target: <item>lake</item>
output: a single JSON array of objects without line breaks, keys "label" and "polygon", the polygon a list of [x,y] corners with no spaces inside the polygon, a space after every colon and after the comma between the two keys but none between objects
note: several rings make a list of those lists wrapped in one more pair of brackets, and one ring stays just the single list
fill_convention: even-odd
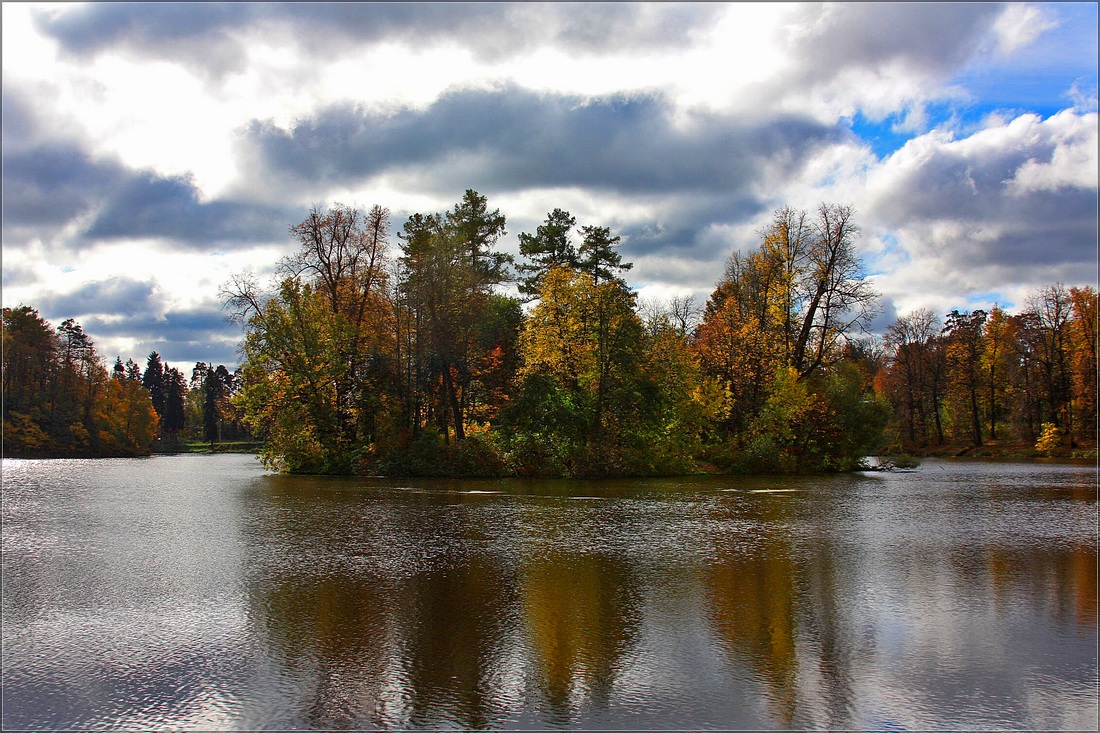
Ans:
[{"label": "lake", "polygon": [[1093,465],[928,460],[916,471],[804,477],[701,477],[593,482],[396,480],[268,475],[251,456],[217,455],[98,460],[3,460],[3,725],[4,729],[582,728],[1097,729],[1097,471]]}]

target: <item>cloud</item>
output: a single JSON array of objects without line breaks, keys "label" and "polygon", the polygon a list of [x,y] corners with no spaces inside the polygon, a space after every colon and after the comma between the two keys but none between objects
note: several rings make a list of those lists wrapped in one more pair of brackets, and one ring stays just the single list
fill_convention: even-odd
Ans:
[{"label": "cloud", "polygon": [[157,287],[153,280],[138,281],[121,275],[104,281],[87,283],[70,293],[46,295],[38,305],[43,315],[49,318],[82,318],[95,314],[143,314],[153,318],[161,312],[162,306],[157,299]]},{"label": "cloud", "polygon": [[109,198],[84,235],[90,239],[114,239],[155,238],[199,248],[244,245],[273,240],[285,235],[286,228],[293,215],[291,208],[222,200],[202,201],[196,188],[187,176],[165,177],[144,171],[133,173]]},{"label": "cloud", "polygon": [[988,35],[990,24],[1004,9],[993,3],[928,5],[920,3],[838,3],[834,4],[804,6],[801,17],[792,24],[801,32],[790,48],[797,60],[794,65],[806,80],[826,81],[852,69],[880,71],[894,65],[901,65],[924,74],[944,74],[963,63],[974,53],[981,39]]},{"label": "cloud", "polygon": [[876,278],[901,304],[933,299],[942,304],[972,292],[1014,292],[1052,282],[1092,279],[1096,269],[1097,115],[1066,110],[1045,120],[1035,115],[1024,115],[958,140],[937,131],[914,139],[868,174],[863,209],[868,213],[870,232],[890,232],[906,253],[906,262]]},{"label": "cloud", "polygon": [[663,191],[734,191],[746,188],[765,162],[788,162],[792,176],[812,148],[842,140],[844,132],[796,115],[787,115],[763,124],[746,124],[716,116],[698,115],[687,124],[675,123],[661,96],[631,95],[589,100],[572,96],[538,94],[518,87],[489,90],[453,90],[423,111],[408,109],[389,116],[352,105],[331,106],[286,131],[272,124],[254,123],[248,132],[247,152],[255,165],[254,178],[274,174],[302,185],[364,181],[384,172],[405,172],[449,191],[461,185],[514,189],[577,186],[636,193]]},{"label": "cloud", "polygon": [[998,50],[1005,55],[1010,54],[1034,42],[1039,35],[1058,24],[1039,7],[1021,3],[1013,3],[1008,5],[1002,14],[997,18],[993,28],[997,38]]},{"label": "cloud", "polygon": [[561,46],[584,52],[599,53],[615,50],[684,45],[696,30],[706,27],[721,9],[708,4],[520,3],[227,3],[197,4],[153,3],[124,6],[91,3],[65,12],[45,11],[37,13],[37,28],[57,40],[66,52],[85,57],[122,47],[139,56],[176,60],[217,75],[240,69],[247,57],[246,46],[250,37],[280,35],[285,44],[296,44],[316,58],[344,54],[349,46],[387,42],[402,42],[421,46],[448,42],[469,48],[479,58],[498,60],[545,46]]},{"label": "cloud", "polygon": [[5,145],[3,157],[3,218],[4,238],[9,243],[21,236],[40,235],[57,229],[85,214],[100,201],[104,191],[115,189],[126,179],[126,171],[117,163],[96,161],[85,151],[71,144],[58,144],[12,149]]},{"label": "cloud", "polygon": [[183,176],[162,176],[147,170],[131,171],[115,160],[98,160],[72,143],[55,143],[23,148],[5,145],[3,160],[3,232],[7,243],[33,237],[49,241],[66,228],[74,229],[64,241],[53,241],[53,245],[78,245],[97,240],[146,238],[162,240],[172,246],[205,249],[226,246],[242,246],[282,238],[298,209],[226,200],[203,201],[190,179]]},{"label": "cloud", "polygon": [[216,303],[208,303],[187,309],[165,309],[160,297],[159,287],[152,281],[136,281],[120,277],[105,282],[91,283],[70,294],[45,299],[40,305],[39,312],[55,325],[67,318],[74,318],[91,337],[105,362],[112,362],[115,355],[144,364],[146,355],[155,350],[168,362],[190,375],[190,367],[197,361],[234,366],[238,364],[237,347],[241,336],[239,326],[226,322],[224,313]]},{"label": "cloud", "polygon": [[[779,204],[812,209],[820,200],[854,203],[886,309],[965,307],[969,294],[1017,294],[1033,284],[1093,277],[1096,247],[1095,6],[889,3],[796,4],[680,3],[103,3],[32,7],[4,5],[3,174],[4,282],[8,298],[47,298],[80,310],[121,350],[165,348],[164,329],[200,349],[202,328],[231,352],[232,331],[211,303],[216,285],[228,272],[269,267],[291,245],[285,227],[302,218],[310,202],[380,203],[393,209],[395,230],[406,212],[444,210],[469,187],[486,194],[510,219],[503,248],[515,252],[517,231],[531,231],[552,207],[568,208],[582,224],[606,225],[622,236],[631,284],[658,292],[710,292],[729,252],[757,245],[759,229]],[[872,134],[886,141],[874,148],[862,139]]]}]

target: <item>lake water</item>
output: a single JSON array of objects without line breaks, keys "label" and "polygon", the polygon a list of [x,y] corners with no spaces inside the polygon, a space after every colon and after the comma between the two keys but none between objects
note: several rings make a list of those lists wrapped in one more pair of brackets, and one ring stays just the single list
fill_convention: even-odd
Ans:
[{"label": "lake water", "polygon": [[583,728],[1097,729],[1097,474],[1094,466],[928,460],[918,471],[817,477],[703,477],[671,480],[462,482],[291,477],[266,474],[252,456],[219,455],[3,462],[3,725],[4,729]]}]

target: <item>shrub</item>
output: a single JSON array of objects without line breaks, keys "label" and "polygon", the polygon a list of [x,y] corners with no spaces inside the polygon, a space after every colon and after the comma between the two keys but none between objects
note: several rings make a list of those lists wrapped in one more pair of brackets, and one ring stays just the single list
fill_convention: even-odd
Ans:
[{"label": "shrub", "polygon": [[1047,422],[1042,424],[1041,432],[1040,436],[1035,445],[1035,450],[1049,457],[1061,454],[1062,450],[1062,435],[1060,429],[1053,423]]}]

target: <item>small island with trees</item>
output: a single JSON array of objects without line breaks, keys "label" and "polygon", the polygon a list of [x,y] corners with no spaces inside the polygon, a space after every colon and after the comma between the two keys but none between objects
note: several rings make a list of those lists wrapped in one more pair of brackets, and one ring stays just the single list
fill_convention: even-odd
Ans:
[{"label": "small island with trees", "polygon": [[603,225],[581,225],[568,212],[554,208],[535,232],[519,234],[520,262],[495,248],[505,232],[505,216],[470,189],[450,212],[410,215],[393,243],[386,208],[318,207],[289,230],[300,249],[280,262],[270,285],[244,272],[223,286],[226,307],[244,330],[240,369],[197,363],[189,378],[150,353],[144,371],[132,359],[107,370],[88,335],[70,318],[55,329],[30,306],[3,309],[4,456],[134,456],[196,442],[256,441],[266,467],[297,473],[477,477],[510,475],[580,477],[671,475],[704,472],[811,472],[857,470],[867,455],[881,452],[1044,455],[1096,455],[1096,291],[1051,285],[1036,291],[1019,313],[953,310],[943,319],[924,308],[897,319],[880,339],[866,333],[878,306],[854,246],[859,231],[850,205],[823,204],[811,212],[780,207],[750,252],[734,252],[708,301],[699,308],[691,297],[641,303],[623,276],[631,267],[616,250],[621,240]]}]

